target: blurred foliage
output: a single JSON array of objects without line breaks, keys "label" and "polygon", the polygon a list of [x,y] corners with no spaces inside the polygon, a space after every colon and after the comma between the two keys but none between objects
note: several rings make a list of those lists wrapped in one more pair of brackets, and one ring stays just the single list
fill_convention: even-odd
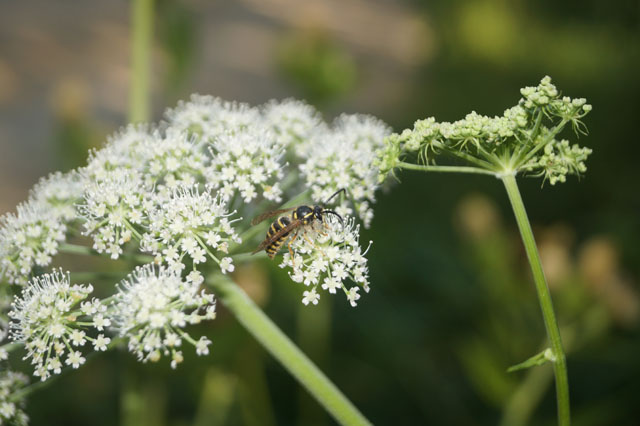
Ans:
[{"label": "blurred foliage", "polygon": [[349,53],[326,33],[317,30],[306,32],[292,32],[282,40],[276,57],[278,65],[283,75],[297,87],[302,98],[313,104],[320,106],[353,90],[358,78],[355,62]]},{"label": "blurred foliage", "polygon": [[[520,87],[532,84],[548,73],[570,96],[585,96],[595,109],[586,122],[591,134],[579,142],[594,149],[585,178],[551,188],[527,179],[521,182],[524,201],[534,227],[567,348],[574,425],[635,425],[639,417],[640,371],[639,287],[640,265],[640,197],[631,184],[638,181],[639,144],[635,142],[640,93],[639,16],[637,2],[568,1],[441,0],[405,2],[420,17],[427,17],[434,30],[436,55],[417,68],[399,107],[380,115],[397,130],[411,126],[414,120],[432,115],[441,120],[453,120],[472,110],[485,114],[499,114],[518,99]],[[335,303],[317,335],[302,337],[310,354],[351,400],[376,424],[554,425],[553,377],[548,365],[508,374],[506,369],[543,350],[545,333],[526,259],[503,188],[493,179],[404,173],[390,191],[379,196],[373,228],[362,237],[376,241],[370,253],[372,290],[354,310],[345,303]],[[250,425],[332,423],[316,408],[299,401],[299,385],[259,347],[221,306],[219,319],[206,331],[214,343],[211,357],[199,358],[189,355],[177,372],[164,365],[138,365],[127,353],[109,353],[94,358],[85,368],[60,378],[55,385],[33,395],[27,407],[33,424],[116,425],[128,417],[142,425]],[[288,30],[274,55],[277,71],[295,93],[322,108],[359,94],[361,74],[351,50],[326,28]],[[201,24],[191,3],[163,0],[158,3],[159,46],[168,66],[161,93],[170,99],[185,88],[194,59]],[[290,337],[316,326],[306,319],[300,327],[300,291],[276,265],[264,260],[252,271],[237,271],[245,288]],[[59,140],[65,152],[65,167],[77,164],[95,140],[90,117],[78,114],[60,120]],[[139,396],[127,403],[129,389]],[[317,307],[309,307],[305,315],[309,319]]]},{"label": "blurred foliage", "polygon": [[165,61],[165,74],[162,86],[167,96],[167,103],[175,103],[187,82],[188,76],[196,60],[197,36],[198,22],[194,13],[186,4],[172,0],[157,0],[157,42],[162,47],[163,57]]}]

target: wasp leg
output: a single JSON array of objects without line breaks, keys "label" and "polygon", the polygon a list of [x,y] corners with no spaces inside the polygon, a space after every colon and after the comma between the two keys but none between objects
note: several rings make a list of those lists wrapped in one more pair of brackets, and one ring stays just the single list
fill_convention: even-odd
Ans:
[{"label": "wasp leg", "polygon": [[293,268],[295,268],[293,251],[292,250],[291,246],[292,244],[298,236],[298,232],[296,232],[293,237],[289,240],[288,244],[288,248],[292,265]]},{"label": "wasp leg", "polygon": [[315,248],[324,256],[325,256],[324,252],[318,247],[317,248],[316,244],[307,237],[306,231],[303,231],[302,237],[304,238],[306,242],[308,242],[311,246]]},{"label": "wasp leg", "polygon": [[[324,222],[322,222],[322,225],[324,229],[329,231],[332,229]],[[319,230],[317,232],[321,235],[326,237],[327,236],[330,234],[323,232]]]}]

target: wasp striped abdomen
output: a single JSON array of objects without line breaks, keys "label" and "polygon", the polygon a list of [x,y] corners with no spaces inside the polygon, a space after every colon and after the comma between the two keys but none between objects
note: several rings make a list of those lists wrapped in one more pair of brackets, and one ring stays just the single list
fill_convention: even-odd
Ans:
[{"label": "wasp striped abdomen", "polygon": [[[287,216],[282,216],[272,223],[267,233],[267,239],[271,239],[275,235],[281,230],[288,226],[292,222]],[[288,232],[283,234],[268,245],[265,250],[272,260],[288,236],[290,232]]]},{"label": "wasp striped abdomen", "polygon": [[[267,232],[266,237],[252,253],[253,255],[263,249],[272,260],[284,243],[293,232],[295,234],[289,243],[289,253],[292,258],[293,254],[291,247],[291,243],[296,239],[298,231],[304,227],[318,221],[322,223],[325,215],[330,214],[335,216],[342,224],[343,220],[339,214],[332,210],[326,209],[321,205],[310,206],[306,205],[269,211],[258,216],[252,220],[252,225],[256,225],[266,219],[279,215],[290,212],[290,215],[283,215],[273,222]],[[326,204],[332,199],[340,193],[346,190],[340,189],[333,194],[325,203]]]}]

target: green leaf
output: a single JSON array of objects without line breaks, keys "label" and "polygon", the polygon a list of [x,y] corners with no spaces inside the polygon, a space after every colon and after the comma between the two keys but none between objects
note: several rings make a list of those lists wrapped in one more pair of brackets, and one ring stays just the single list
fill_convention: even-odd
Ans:
[{"label": "green leaf", "polygon": [[523,362],[510,367],[507,370],[509,373],[533,367],[542,365],[549,361],[554,362],[556,358],[551,349],[547,348],[541,352],[531,357]]}]

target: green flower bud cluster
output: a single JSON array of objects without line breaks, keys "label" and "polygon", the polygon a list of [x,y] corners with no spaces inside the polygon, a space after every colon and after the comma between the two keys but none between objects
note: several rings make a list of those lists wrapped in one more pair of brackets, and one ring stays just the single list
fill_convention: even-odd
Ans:
[{"label": "green flower bud cluster", "polygon": [[529,171],[538,170],[538,175],[541,175],[553,185],[558,182],[565,183],[567,174],[579,175],[586,172],[586,168],[585,161],[592,150],[588,148],[582,148],[575,144],[571,147],[568,140],[563,140],[556,143],[546,145],[543,154],[537,157],[529,164],[523,168]]},{"label": "green flower bud cluster", "polygon": [[506,110],[502,116],[489,117],[472,112],[456,122],[437,122],[433,117],[416,121],[413,128],[391,135],[385,139],[385,146],[377,152],[376,166],[381,170],[379,177],[381,181],[407,158],[427,165],[435,163],[435,157],[446,154],[453,158],[461,159],[473,167],[488,170],[497,174],[525,172],[537,176],[542,176],[552,184],[565,181],[568,174],[578,175],[586,171],[585,160],[592,150],[576,146],[570,147],[567,141],[560,141],[555,138],[569,122],[576,133],[586,134],[586,128],[580,120],[591,111],[591,106],[582,98],[563,97],[551,81],[550,77],[544,77],[538,86],[521,88],[522,97],[517,105]]}]

